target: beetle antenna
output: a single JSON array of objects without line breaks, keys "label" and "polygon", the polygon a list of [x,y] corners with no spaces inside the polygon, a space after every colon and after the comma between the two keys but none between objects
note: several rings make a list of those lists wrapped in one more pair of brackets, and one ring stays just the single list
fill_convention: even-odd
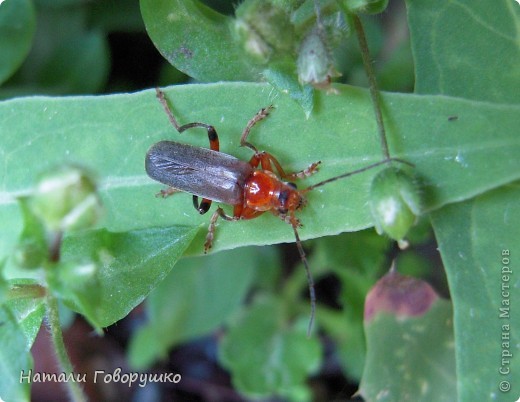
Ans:
[{"label": "beetle antenna", "polygon": [[310,337],[312,329],[314,323],[316,303],[316,297],[315,293],[314,282],[306,257],[306,255],[302,246],[300,238],[295,224],[292,225],[296,240],[296,243],[300,256],[305,268],[307,277],[309,292],[311,308],[310,318],[307,332],[307,336]]},{"label": "beetle antenna", "polygon": [[342,174],[328,179],[317,183],[308,187],[301,192],[305,193],[312,190],[316,188],[343,178],[345,178],[356,174],[361,173],[381,165],[393,162],[397,162],[399,163],[406,164],[413,167],[414,165],[407,161],[401,159],[395,158],[390,158],[383,160],[364,167],[359,169]]}]

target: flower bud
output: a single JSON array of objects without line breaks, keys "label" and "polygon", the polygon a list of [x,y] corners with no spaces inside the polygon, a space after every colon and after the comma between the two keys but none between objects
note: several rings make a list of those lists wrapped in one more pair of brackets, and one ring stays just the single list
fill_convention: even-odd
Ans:
[{"label": "flower bud", "polygon": [[316,27],[309,32],[303,40],[298,54],[297,65],[298,75],[300,82],[318,87],[327,87],[330,83],[332,77],[336,77],[341,75],[335,70],[330,50],[326,41],[325,34],[320,28]]},{"label": "flower bud", "polygon": [[101,205],[97,195],[95,186],[93,182],[82,169],[72,166],[64,166],[49,172],[41,177],[31,201],[31,207],[33,211],[50,230],[60,231],[90,227],[96,222],[101,212]]},{"label": "flower bud", "polygon": [[416,219],[420,214],[420,194],[414,179],[402,170],[392,167],[383,170],[377,174],[372,183],[370,191],[370,205],[376,229],[379,234],[385,233],[394,240],[402,241],[410,228],[415,223]]},{"label": "flower bud", "polygon": [[273,53],[277,53],[284,55],[293,49],[295,38],[294,28],[290,21],[289,16],[283,8],[273,5],[271,2],[263,0],[246,0],[237,7],[236,14],[236,20],[234,26],[235,32],[242,43],[246,52],[257,59],[260,62],[265,63],[270,59]]}]

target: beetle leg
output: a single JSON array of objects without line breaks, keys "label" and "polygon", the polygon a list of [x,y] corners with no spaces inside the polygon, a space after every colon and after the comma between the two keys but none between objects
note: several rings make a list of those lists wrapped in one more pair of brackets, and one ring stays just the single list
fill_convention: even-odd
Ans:
[{"label": "beetle leg", "polygon": [[277,216],[283,221],[288,224],[289,224],[295,228],[300,228],[303,226],[299,219],[294,216],[296,215],[292,214],[283,214],[279,213],[275,210],[272,210],[273,215]]},{"label": "beetle leg", "polygon": [[179,127],[178,129],[179,133],[181,133],[186,130],[190,128],[197,127],[201,127],[207,130],[208,137],[210,145],[210,149],[215,151],[219,151],[219,140],[218,135],[214,127],[205,123],[193,122],[194,123],[189,123]]},{"label": "beetle leg", "polygon": [[210,199],[204,198],[202,200],[199,205],[198,198],[198,196],[194,195],[193,196],[193,204],[196,210],[202,215],[204,214],[210,209],[212,201]]},{"label": "beetle leg", "polygon": [[156,88],[156,95],[163,107],[170,121],[175,128],[180,133],[190,128],[197,127],[201,127],[207,130],[211,150],[219,151],[219,140],[218,135],[214,127],[210,125],[203,123],[196,122],[190,123],[183,125],[179,125],[169,106],[164,93],[158,88]]},{"label": "beetle leg", "polygon": [[[290,173],[286,173],[276,158],[271,154],[267,152],[257,152],[252,158],[250,162],[251,165],[256,168],[260,163],[263,170],[270,171],[276,170],[280,177],[288,180],[301,179],[305,178],[313,174],[317,171],[321,161],[315,162],[310,165],[306,169],[299,171]],[[254,159],[256,162],[256,166],[251,163]]]},{"label": "beetle leg", "polygon": [[207,253],[212,246],[215,231],[216,223],[219,217],[225,220],[229,221],[233,221],[238,219],[238,218],[226,215],[225,211],[220,207],[218,207],[211,217],[207,235],[206,240],[204,246],[204,253]]},{"label": "beetle leg", "polygon": [[303,179],[310,176],[318,171],[318,168],[321,163],[321,161],[317,161],[319,162],[315,162],[310,165],[305,169],[300,171],[287,174],[281,177],[288,179],[288,180],[295,179]]},{"label": "beetle leg", "polygon": [[181,191],[172,187],[168,187],[164,189],[159,190],[161,191],[156,194],[156,197],[159,197],[166,198],[172,195],[177,192],[179,192]]},{"label": "beetle leg", "polygon": [[271,104],[269,107],[263,108],[251,119],[249,121],[243,131],[240,141],[240,146],[245,146],[251,149],[256,154],[258,154],[258,150],[255,146],[248,142],[247,143],[247,138],[249,134],[251,129],[255,124],[268,116],[270,111],[274,108]]},{"label": "beetle leg", "polygon": [[266,170],[263,165],[272,164],[278,172],[281,178],[288,179],[288,180],[295,179],[302,179],[309,176],[313,174],[317,171],[318,167],[321,163],[321,161],[315,162],[310,165],[306,169],[299,171],[290,173],[286,173],[276,158],[272,155],[268,153],[265,153],[264,159],[266,159],[266,162],[262,161],[262,167]]}]

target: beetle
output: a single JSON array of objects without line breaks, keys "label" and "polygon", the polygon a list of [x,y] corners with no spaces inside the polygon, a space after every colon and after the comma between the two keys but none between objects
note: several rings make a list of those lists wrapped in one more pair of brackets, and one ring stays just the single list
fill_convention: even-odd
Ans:
[{"label": "beetle", "polygon": [[193,194],[193,205],[201,215],[209,211],[212,201],[233,205],[233,214],[229,215],[219,206],[211,216],[204,248],[206,254],[213,244],[216,223],[219,218],[229,221],[255,218],[266,212],[270,212],[292,226],[300,256],[306,270],[311,304],[310,332],[314,320],[316,299],[313,280],[298,231],[301,224],[295,214],[306,205],[305,193],[336,180],[351,176],[393,161],[406,162],[396,158],[389,158],[350,172],[327,179],[299,191],[292,180],[304,178],[316,173],[321,162],[314,162],[305,169],[297,172],[287,173],[276,158],[268,152],[260,151],[247,140],[253,126],[268,116],[273,107],[271,106],[262,109],[248,122],[241,135],[240,146],[247,147],[253,151],[253,156],[246,162],[219,151],[219,140],[217,132],[212,125],[198,122],[179,125],[168,104],[164,94],[160,89],[156,88],[156,95],[163,107],[171,123],[179,133],[194,127],[204,128],[207,132],[210,148],[206,149],[172,141],[161,141],[151,146],[145,157],[145,170],[151,178],[168,186],[167,190],[163,190],[158,194],[165,197],[179,191]]}]

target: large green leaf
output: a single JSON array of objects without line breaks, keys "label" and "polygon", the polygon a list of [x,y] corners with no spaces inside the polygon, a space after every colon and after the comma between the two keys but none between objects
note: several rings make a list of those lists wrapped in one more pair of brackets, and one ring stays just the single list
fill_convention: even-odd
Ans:
[{"label": "large green leaf", "polygon": [[[201,216],[192,208],[190,196],[179,194],[165,200],[154,196],[162,186],[148,178],[144,171],[144,158],[148,147],[163,138],[207,147],[207,136],[203,130],[191,130],[179,135],[170,124],[152,90],[138,93],[96,97],[49,98],[45,97],[23,98],[0,103],[0,125],[4,134],[0,138],[0,155],[4,163],[0,167],[0,256],[8,254],[21,229],[21,219],[16,197],[30,192],[38,174],[51,166],[71,162],[91,168],[99,179],[100,192],[107,211],[102,226],[112,231],[124,231],[148,227],[179,225],[207,225],[209,216]],[[366,91],[346,86],[338,86],[339,96],[329,96],[317,93],[317,111],[307,120],[298,105],[286,96],[274,96],[267,84],[221,83],[212,85],[179,86],[166,91],[180,122],[201,121],[215,124],[220,134],[222,151],[247,160],[252,152],[238,147],[240,134],[247,121],[263,106],[274,104],[275,108],[270,117],[256,126],[249,139],[259,147],[275,154],[287,170],[299,170],[318,160],[323,161],[321,171],[307,182],[313,182],[361,167],[382,159],[369,97]],[[424,184],[425,208],[434,209],[451,202],[466,199],[520,177],[520,138],[515,134],[520,108],[444,97],[384,94],[387,113],[389,143],[393,154],[405,158],[416,165],[415,171]],[[307,207],[300,215],[305,227],[300,231],[303,239],[363,229],[373,224],[367,206],[368,189],[375,169],[326,186],[309,194]],[[214,246],[217,250],[239,246],[293,241],[293,233],[287,225],[266,214],[255,220],[235,223],[219,222]],[[202,230],[192,252],[201,253],[204,235]],[[458,121],[449,121],[448,116],[459,115]]]},{"label": "large green leaf", "polygon": [[453,328],[451,303],[439,298],[424,315],[413,317],[402,317],[382,312],[365,325],[367,342],[367,356],[364,375],[360,387],[360,394],[368,401],[386,401],[415,402],[424,401],[449,402],[458,400],[456,394],[455,364],[453,352]]},{"label": "large green leaf", "polygon": [[[519,230],[519,210],[517,206],[518,192],[514,187],[503,187],[473,200],[445,207],[433,213],[432,221],[447,274],[454,307],[458,396],[461,401],[481,399],[484,394],[495,400],[509,400],[519,394],[513,387],[513,393],[500,393],[500,381],[510,381],[510,376],[499,374],[501,358],[504,347],[501,340],[510,336],[502,330],[502,324],[510,324],[512,335],[520,331],[518,317],[512,316],[508,322],[499,318],[502,299],[501,251],[508,249],[513,253],[520,243]],[[407,3],[413,51],[415,59],[417,92],[442,94],[501,103],[519,103],[519,92],[515,90],[520,78],[520,42],[518,35],[519,8],[514,2],[458,1],[439,2],[432,0],[414,0]],[[505,340],[512,345],[518,345],[518,338],[513,335],[511,340]],[[518,363],[510,368],[512,373],[520,371]],[[491,151],[486,161],[494,163]],[[519,305],[518,300],[507,299],[513,305]],[[475,134],[475,144],[479,140]]]},{"label": "large green leaf", "polygon": [[35,29],[35,13],[33,3],[29,0],[9,0],[3,4],[0,1],[0,84],[8,78],[18,68],[25,58],[30,50]]},{"label": "large green leaf", "polygon": [[426,94],[441,94],[493,102],[520,103],[520,93],[517,89],[520,81],[520,41],[519,34],[520,8],[515,1],[458,0],[454,1],[418,0],[408,0],[407,4],[409,24],[416,75],[416,92]]},{"label": "large green leaf", "polygon": [[200,81],[239,80],[258,80],[260,71],[248,60],[248,56],[233,37],[231,30],[232,19],[216,12],[197,0],[140,0],[141,11],[149,36],[163,56],[178,69]]},{"label": "large green leaf", "polygon": [[[109,232],[103,229],[67,237],[63,242],[61,264],[55,267],[56,270],[66,271],[51,282],[52,291],[56,291],[71,307],[80,312],[97,328],[105,327],[124,317],[150,293],[160,281],[166,277],[175,263],[182,255],[195,234],[197,228],[189,227],[172,227],[160,229],[155,228],[119,233]],[[85,279],[85,269],[74,270],[74,267],[83,264],[96,267],[93,275]]]},{"label": "large green leaf", "polygon": [[[492,395],[494,400],[510,401],[520,394],[520,385],[517,381],[520,370],[520,340],[520,315],[517,309],[520,304],[518,289],[520,282],[517,274],[519,257],[518,250],[520,243],[520,185],[512,184],[462,203],[453,204],[432,214],[432,221],[448,277],[454,312],[459,401],[471,401],[481,399],[481,395]],[[507,381],[512,385],[511,392],[501,393],[499,388],[502,381]],[[513,358],[507,356],[509,351]],[[500,374],[501,368],[505,374]]]}]

